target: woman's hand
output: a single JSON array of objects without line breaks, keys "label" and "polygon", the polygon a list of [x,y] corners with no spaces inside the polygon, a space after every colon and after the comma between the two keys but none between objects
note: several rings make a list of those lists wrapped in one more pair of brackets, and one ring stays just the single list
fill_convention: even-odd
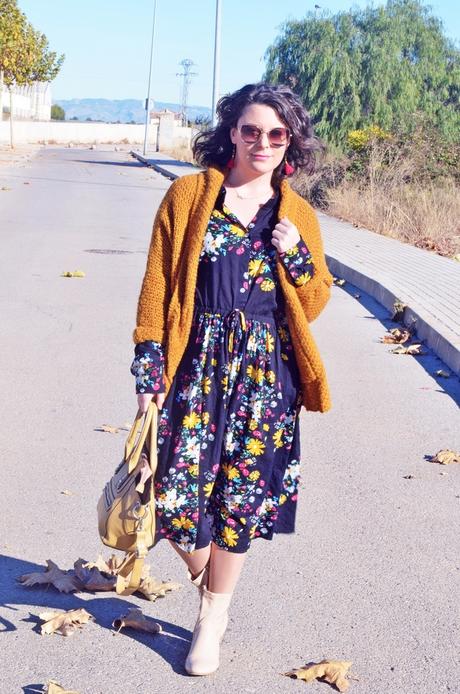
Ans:
[{"label": "woman's hand", "polygon": [[288,218],[284,216],[276,225],[272,234],[272,243],[278,251],[279,253],[283,253],[297,244],[301,239],[301,237],[296,226],[290,222]]},{"label": "woman's hand", "polygon": [[149,406],[152,399],[153,398],[159,410],[161,410],[165,399],[165,393],[161,393],[153,394],[150,393],[146,394],[138,394],[137,397],[138,407],[143,414],[147,411]]}]

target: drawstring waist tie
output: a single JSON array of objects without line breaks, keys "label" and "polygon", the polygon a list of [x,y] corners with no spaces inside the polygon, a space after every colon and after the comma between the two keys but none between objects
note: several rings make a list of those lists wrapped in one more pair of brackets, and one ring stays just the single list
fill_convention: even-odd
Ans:
[{"label": "drawstring waist tie", "polygon": [[246,318],[244,312],[240,309],[233,309],[225,318],[226,323],[230,329],[228,340],[228,349],[230,353],[233,352],[235,334],[238,330],[238,337],[242,337],[242,333],[247,331],[247,327]]},{"label": "drawstring waist tie", "polygon": [[229,328],[228,343],[228,349],[231,353],[234,347],[235,337],[239,340],[248,329],[247,321],[254,321],[265,324],[267,326],[266,342],[268,351],[270,333],[268,327],[276,328],[276,316],[275,312],[263,315],[255,314],[251,312],[245,313],[242,309],[236,308],[229,310],[212,309],[202,306],[198,306],[195,310],[195,317],[199,314],[203,315],[223,318],[225,325]]}]

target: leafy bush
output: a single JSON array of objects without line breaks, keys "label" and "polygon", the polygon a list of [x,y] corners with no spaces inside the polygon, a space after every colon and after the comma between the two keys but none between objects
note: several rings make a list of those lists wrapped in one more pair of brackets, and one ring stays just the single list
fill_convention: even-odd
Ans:
[{"label": "leafy bush", "polygon": [[385,131],[378,126],[374,125],[365,128],[350,131],[347,136],[347,145],[352,151],[359,152],[365,150],[374,142],[379,142],[391,140],[391,134]]},{"label": "leafy bush", "polygon": [[51,108],[51,119],[54,120],[61,120],[59,121],[65,120],[65,112],[63,108],[56,104],[53,104]]}]

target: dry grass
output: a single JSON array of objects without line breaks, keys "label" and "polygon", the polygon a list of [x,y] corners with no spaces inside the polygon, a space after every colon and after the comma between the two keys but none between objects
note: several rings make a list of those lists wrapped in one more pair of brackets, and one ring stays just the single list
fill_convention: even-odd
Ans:
[{"label": "dry grass", "polygon": [[362,162],[360,171],[344,174],[345,164],[339,161],[335,166],[330,163],[321,190],[323,199],[315,200],[314,192],[321,183],[321,173],[311,180],[300,179],[295,187],[315,204],[319,204],[329,214],[384,235],[451,257],[460,252],[460,198],[458,185],[452,177],[439,177],[431,180],[425,175],[420,177],[420,150],[400,149],[383,144],[372,147],[366,160]]},{"label": "dry grass", "polygon": [[162,150],[163,153],[174,158],[175,159],[189,163],[194,164],[196,163],[194,159],[192,151],[190,148],[183,146],[179,147],[175,147],[168,149]]},{"label": "dry grass", "polygon": [[425,249],[433,250],[442,255],[452,257],[460,252],[460,198],[459,191],[453,181],[426,184],[408,183],[398,188],[387,190],[376,187],[361,187],[356,184],[343,184],[329,191],[329,204],[328,213],[352,223]]},{"label": "dry grass", "polygon": [[308,175],[301,171],[295,175],[290,182],[293,189],[310,202],[315,207],[328,211],[329,205],[329,191],[338,187],[344,179],[348,162],[347,160],[340,156],[328,153],[319,165],[316,171],[312,174]]}]

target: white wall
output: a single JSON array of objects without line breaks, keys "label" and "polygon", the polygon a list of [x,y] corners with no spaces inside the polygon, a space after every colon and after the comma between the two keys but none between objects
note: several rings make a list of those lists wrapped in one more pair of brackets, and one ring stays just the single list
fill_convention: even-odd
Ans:
[{"label": "white wall", "polygon": [[180,126],[176,126],[174,132],[174,147],[184,147],[189,148],[191,144],[192,132],[192,128],[188,127]]},{"label": "white wall", "polygon": [[[87,143],[85,144],[120,143],[124,140],[127,144],[144,143],[145,126],[141,124],[115,124],[69,121],[23,121],[19,120],[14,122],[13,127],[14,143],[41,143],[46,142],[50,144]],[[170,138],[162,144],[165,148],[190,146],[192,129],[176,125],[171,131]],[[158,124],[151,123],[149,127],[149,144],[151,149],[157,151]],[[9,121],[2,121],[0,125],[0,143],[10,143],[10,130]]]},{"label": "white wall", "polygon": [[[145,129],[144,125],[124,124],[86,123],[71,121],[52,121],[46,122],[24,121],[16,121],[13,126],[14,138],[15,143],[41,143],[45,141],[51,144],[83,143],[92,144],[115,142],[119,143],[123,140],[127,140],[129,144],[143,142]],[[2,121],[0,125],[0,143],[9,143],[10,134],[8,121]],[[157,131],[157,126],[151,125],[149,129],[149,141],[152,147],[156,147]]]}]

